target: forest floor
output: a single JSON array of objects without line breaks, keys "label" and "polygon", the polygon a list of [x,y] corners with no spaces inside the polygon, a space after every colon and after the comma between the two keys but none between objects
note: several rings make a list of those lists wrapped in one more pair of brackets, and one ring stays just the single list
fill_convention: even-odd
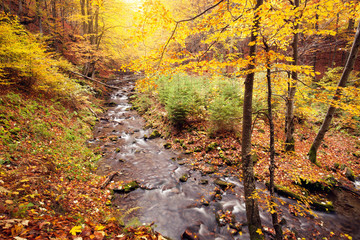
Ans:
[{"label": "forest floor", "polygon": [[[0,239],[110,239],[138,239],[143,236],[149,239],[163,239],[159,234],[154,232],[149,226],[133,227],[124,225],[122,219],[126,213],[115,213],[111,205],[111,191],[102,189],[105,178],[95,174],[96,162],[101,158],[101,154],[87,147],[86,142],[92,135],[91,126],[95,124],[96,119],[87,107],[76,109],[40,94],[28,93],[11,88],[2,88],[0,95]],[[98,100],[94,100],[97,105],[101,104]]]}]

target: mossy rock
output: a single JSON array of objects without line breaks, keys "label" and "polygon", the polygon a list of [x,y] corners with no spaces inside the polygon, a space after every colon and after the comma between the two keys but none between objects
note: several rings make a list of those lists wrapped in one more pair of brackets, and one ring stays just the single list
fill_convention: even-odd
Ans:
[{"label": "mossy rock", "polygon": [[313,181],[300,177],[300,181],[296,182],[295,183],[308,190],[311,192],[330,192],[331,190],[331,186],[328,186],[325,182]]},{"label": "mossy rock", "polygon": [[201,152],[202,150],[202,148],[200,147],[195,147],[193,150],[193,152]]},{"label": "mossy rock", "polygon": [[112,135],[113,136],[109,136],[108,139],[112,141],[116,141],[120,138],[118,136]]},{"label": "mossy rock", "polygon": [[330,201],[326,201],[328,202],[312,202],[311,205],[312,206],[316,209],[315,210],[327,212],[334,212],[335,210],[335,209],[332,202]]},{"label": "mossy rock", "polygon": [[139,189],[139,183],[136,181],[132,181],[123,185],[121,185],[117,188],[114,188],[113,191],[119,193],[128,193],[137,189],[138,187]]},{"label": "mossy rock", "polygon": [[352,153],[353,156],[357,158],[360,158],[360,151],[359,151]]},{"label": "mossy rock", "polygon": [[189,175],[186,173],[184,174],[179,178],[180,182],[185,182],[189,179]]},{"label": "mossy rock", "polygon": [[14,135],[16,135],[22,130],[18,127],[15,127],[11,129],[10,128],[9,132]]},{"label": "mossy rock", "polygon": [[116,153],[117,151],[117,153],[121,151],[120,148],[116,148],[115,151]]},{"label": "mossy rock", "polygon": [[236,161],[232,159],[227,158],[223,160],[226,162],[224,163],[228,166],[231,166],[236,165]]},{"label": "mossy rock", "polygon": [[[296,200],[303,201],[303,197],[293,192],[287,188],[279,185],[275,184],[274,189],[275,187],[275,192],[276,192],[280,195],[291,198]],[[331,201],[324,202],[320,202],[314,201],[309,204],[315,209],[319,211],[332,212],[334,211],[334,207]]]},{"label": "mossy rock", "polygon": [[[289,189],[285,187],[275,184],[274,187],[275,192],[276,192],[280,195],[286,197],[301,201],[302,199],[303,198],[299,195],[293,192]],[[268,182],[267,185],[269,185]]]},{"label": "mossy rock", "polygon": [[172,144],[170,143],[166,143],[163,145],[165,149],[171,149],[172,148]]},{"label": "mossy rock", "polygon": [[201,172],[203,176],[204,175],[211,174],[216,172],[216,168],[213,166],[205,166],[201,168]]},{"label": "mossy rock", "polygon": [[347,167],[345,169],[345,175],[348,180],[349,178],[349,180],[354,182],[355,180],[355,176],[351,168]]},{"label": "mossy rock", "polygon": [[216,142],[212,142],[206,146],[205,151],[205,152],[209,152],[215,149],[218,145]]},{"label": "mossy rock", "polygon": [[341,164],[340,169],[340,170],[344,171],[342,170],[346,170],[345,169],[347,166],[344,164]]},{"label": "mossy rock", "polygon": [[218,178],[214,180],[214,184],[218,185],[222,190],[225,190],[230,188],[234,188],[236,186],[232,183],[230,183],[222,180]]},{"label": "mossy rock", "polygon": [[153,139],[161,137],[161,135],[159,131],[158,130],[154,130],[150,135],[148,138],[151,139]]},{"label": "mossy rock", "polygon": [[114,107],[118,105],[114,102],[109,102],[105,105],[109,107]]},{"label": "mossy rock", "polygon": [[199,183],[203,185],[207,185],[208,184],[208,180],[206,179],[200,179]]},{"label": "mossy rock", "polygon": [[254,165],[258,162],[258,156],[255,152],[255,154],[252,154],[251,157],[252,160]]}]

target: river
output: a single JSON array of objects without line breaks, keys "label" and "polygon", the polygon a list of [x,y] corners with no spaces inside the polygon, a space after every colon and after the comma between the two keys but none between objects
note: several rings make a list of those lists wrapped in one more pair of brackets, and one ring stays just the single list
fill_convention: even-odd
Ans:
[{"label": "river", "polygon": [[[121,88],[113,92],[109,100],[109,108],[100,119],[94,130],[94,139],[89,143],[100,148],[104,155],[99,165],[98,173],[104,175],[117,171],[118,175],[114,177],[114,181],[123,181],[136,180],[141,187],[128,193],[116,193],[112,202],[113,206],[123,209],[133,209],[141,207],[127,216],[126,220],[136,217],[140,223],[149,223],[154,222],[154,229],[162,234],[174,240],[179,239],[250,239],[246,225],[242,226],[246,221],[245,207],[243,197],[243,185],[236,177],[230,176],[219,180],[233,184],[234,188],[222,190],[215,182],[218,178],[216,174],[204,175],[177,160],[187,157],[181,153],[170,150],[164,148],[165,140],[161,138],[149,139],[145,136],[150,136],[152,129],[144,129],[145,122],[135,111],[131,110],[131,105],[128,101],[134,87],[133,81],[127,81],[129,76],[124,77],[111,83]],[[353,239],[360,239],[359,223],[346,216],[336,213],[327,213],[315,212],[319,217],[294,215],[289,209],[289,204],[297,204],[292,200],[281,198],[286,203],[278,207],[284,222],[283,229],[295,233],[295,238],[322,239],[334,233],[343,232],[352,234]],[[268,212],[261,210],[261,219],[265,230],[271,229],[271,218]],[[186,182],[178,180],[186,174],[188,178]],[[264,231],[267,238],[271,239],[271,233]],[[265,188],[259,182],[258,188]]]}]

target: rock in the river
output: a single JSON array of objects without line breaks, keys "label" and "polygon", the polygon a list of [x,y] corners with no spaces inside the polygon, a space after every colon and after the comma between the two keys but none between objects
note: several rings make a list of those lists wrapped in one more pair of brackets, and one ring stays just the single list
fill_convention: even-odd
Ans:
[{"label": "rock in the river", "polygon": [[106,105],[109,107],[114,107],[118,105],[114,102],[108,102]]},{"label": "rock in the river", "polygon": [[214,184],[218,185],[222,190],[224,190],[235,187],[236,186],[232,183],[227,182],[222,180],[218,178],[214,180]]},{"label": "rock in the river", "polygon": [[117,188],[114,188],[113,190],[114,192],[123,193],[128,193],[137,189],[138,187],[139,189],[139,183],[136,181],[132,181],[123,185],[121,185]]},{"label": "rock in the river", "polygon": [[169,149],[172,148],[172,144],[170,143],[165,143],[164,146],[165,149]]},{"label": "rock in the river", "polygon": [[191,226],[187,228],[181,236],[181,240],[197,240],[199,239],[199,235],[198,233],[200,229],[200,227],[198,226]]},{"label": "rock in the river", "polygon": [[179,179],[181,182],[186,182],[188,180],[189,176],[187,173],[186,173],[182,175]]},{"label": "rock in the river", "polygon": [[200,166],[200,168],[202,175],[212,174],[212,173],[216,172],[216,170],[214,166]]},{"label": "rock in the river", "polygon": [[117,141],[119,137],[114,135],[110,136],[107,138],[112,141]]},{"label": "rock in the river", "polygon": [[228,210],[224,212],[223,210],[218,210],[215,215],[216,220],[220,226],[225,226],[226,224],[230,224],[235,227],[235,217],[232,211],[228,211]]},{"label": "rock in the river", "polygon": [[207,185],[208,184],[208,180],[206,179],[200,179],[199,183],[203,185]]}]

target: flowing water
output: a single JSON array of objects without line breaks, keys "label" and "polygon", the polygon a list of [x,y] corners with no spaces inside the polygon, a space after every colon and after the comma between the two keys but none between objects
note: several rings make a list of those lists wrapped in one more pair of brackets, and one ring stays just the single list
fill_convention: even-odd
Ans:
[{"label": "flowing water", "polygon": [[[90,143],[101,148],[104,155],[103,159],[99,165],[99,174],[108,174],[116,170],[120,174],[113,179],[117,181],[124,181],[135,180],[140,183],[140,188],[128,193],[115,194],[113,205],[123,209],[141,207],[128,217],[137,217],[141,223],[154,223],[155,230],[172,239],[193,239],[189,236],[196,234],[199,239],[249,239],[246,225],[236,230],[234,226],[246,222],[246,216],[243,198],[243,187],[240,181],[234,177],[221,178],[222,180],[236,185],[232,190],[219,191],[221,196],[214,197],[216,174],[202,176],[200,172],[191,170],[187,165],[179,165],[179,161],[173,160],[185,157],[179,153],[164,148],[165,141],[160,138],[148,140],[145,136],[151,135],[152,129],[144,130],[145,121],[134,111],[130,110],[131,105],[128,100],[133,88],[133,83],[125,78],[112,82],[121,88],[113,93],[109,101],[111,105],[95,127],[94,138]],[[346,218],[337,214],[317,213],[319,218],[296,216],[289,212],[287,204],[294,204],[293,200],[283,199],[287,203],[279,208],[286,222],[282,228],[296,232],[299,237],[305,237],[309,239],[323,239],[318,236],[328,236],[329,232],[346,231],[352,233],[355,239],[360,239],[360,234],[357,226]],[[271,219],[269,213],[261,211],[262,224],[271,228]],[[232,218],[216,218],[216,215],[223,215],[227,212]],[[178,180],[186,173],[189,177],[185,183]],[[264,188],[260,183],[258,188]],[[317,238],[312,235],[318,233]]]}]

